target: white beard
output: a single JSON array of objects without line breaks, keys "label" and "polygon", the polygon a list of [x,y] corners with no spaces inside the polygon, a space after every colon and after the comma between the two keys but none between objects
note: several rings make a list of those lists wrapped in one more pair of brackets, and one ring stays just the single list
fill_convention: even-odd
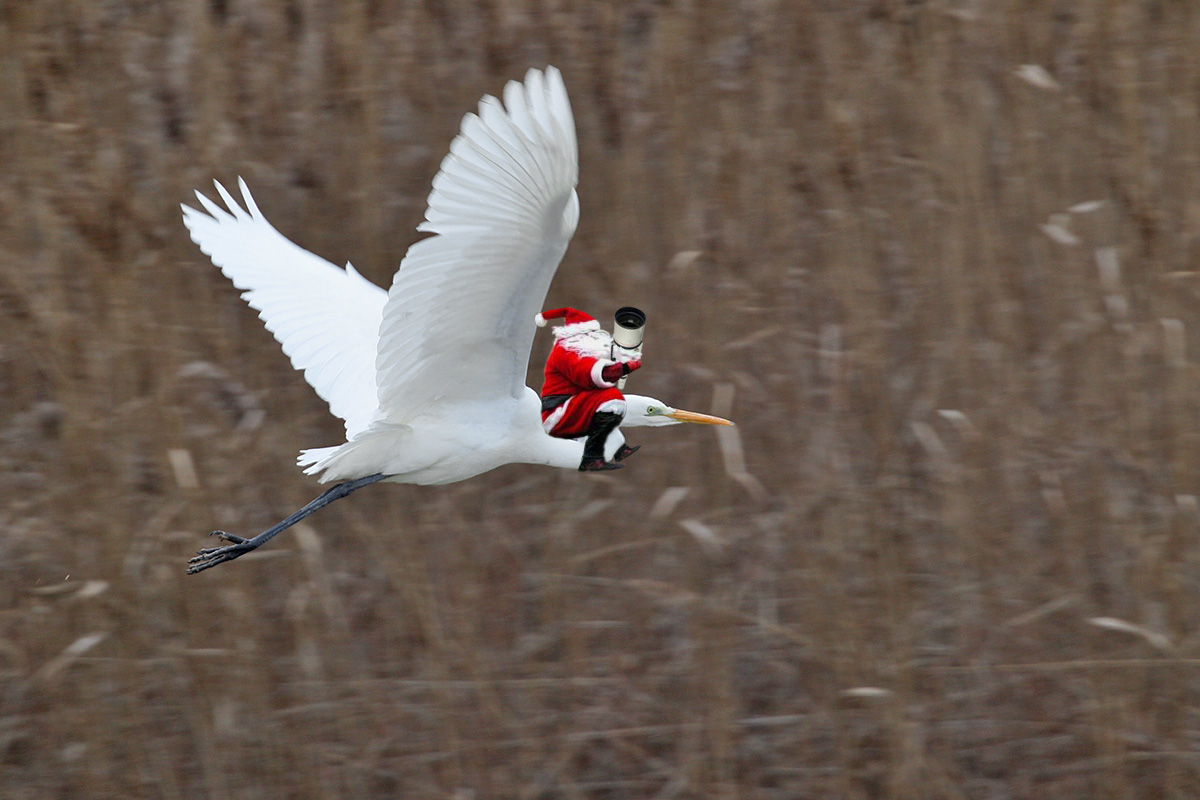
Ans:
[{"label": "white beard", "polygon": [[612,346],[612,334],[604,329],[561,333],[557,326],[554,330],[554,344],[579,355],[587,356],[591,359],[604,359],[614,361],[635,361],[642,354]]},{"label": "white beard", "polygon": [[584,356],[598,358],[611,359],[613,350],[613,339],[610,333],[602,329],[595,329],[578,332],[560,333],[561,328],[555,328],[556,344],[571,352]]}]

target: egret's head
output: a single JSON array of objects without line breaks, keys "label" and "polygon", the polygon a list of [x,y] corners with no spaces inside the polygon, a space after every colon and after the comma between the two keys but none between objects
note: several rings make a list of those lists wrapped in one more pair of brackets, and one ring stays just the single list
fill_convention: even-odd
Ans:
[{"label": "egret's head", "polygon": [[731,421],[718,417],[676,409],[654,398],[639,395],[625,394],[627,408],[622,427],[647,426],[661,426],[677,424],[686,422],[713,425],[733,425]]}]

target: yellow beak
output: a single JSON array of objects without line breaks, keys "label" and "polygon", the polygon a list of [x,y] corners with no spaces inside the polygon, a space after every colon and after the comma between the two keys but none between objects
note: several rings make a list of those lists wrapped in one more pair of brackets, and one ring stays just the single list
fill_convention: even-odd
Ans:
[{"label": "yellow beak", "polygon": [[710,425],[733,425],[734,423],[723,418],[689,411],[673,409],[665,414],[665,416],[676,421]]}]

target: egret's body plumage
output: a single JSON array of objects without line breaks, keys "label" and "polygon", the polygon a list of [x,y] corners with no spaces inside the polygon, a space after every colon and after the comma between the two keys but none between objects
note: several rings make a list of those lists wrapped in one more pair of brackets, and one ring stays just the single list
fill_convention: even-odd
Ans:
[{"label": "egret's body plumage", "polygon": [[[437,484],[459,481],[511,462],[573,468],[579,465],[584,444],[547,435],[540,424],[538,395],[523,383],[539,310],[579,219],[577,147],[573,117],[561,75],[552,67],[505,86],[504,103],[485,95],[476,114],[467,114],[433,183],[425,219],[417,228],[432,235],[411,245],[387,292],[360,276],[348,262],[344,270],[290,242],[265,219],[242,179],[240,204],[219,182],[215,187],[224,207],[197,192],[202,211],[183,205],[184,221],[192,238],[243,294],[296,367],[346,426],[345,444],[302,451],[298,462],[323,482],[346,481],[297,513],[302,516],[370,481]],[[716,420],[673,410],[653,399],[629,396],[631,410],[624,426]],[[221,533],[232,545],[201,552],[190,572],[239,556],[283,528],[278,526],[252,540]],[[611,437],[610,451],[623,441],[619,434]]]},{"label": "egret's body plumage", "polygon": [[420,484],[443,484],[464,480],[508,463],[527,463],[570,468],[578,466],[583,450],[583,443],[549,437],[540,424],[540,400],[532,390],[526,389],[519,399],[487,402],[458,401],[416,417],[408,424],[378,423],[341,446],[305,451],[301,458],[302,465],[307,460],[325,470],[322,481],[350,479],[382,471],[394,482]]}]

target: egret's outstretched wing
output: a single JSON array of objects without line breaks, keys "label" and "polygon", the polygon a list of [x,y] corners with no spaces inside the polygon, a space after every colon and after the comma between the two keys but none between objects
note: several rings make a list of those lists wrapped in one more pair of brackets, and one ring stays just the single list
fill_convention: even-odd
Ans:
[{"label": "egret's outstretched wing", "polygon": [[381,413],[393,422],[405,422],[444,403],[458,401],[496,401],[521,395],[534,331],[533,317],[541,308],[551,280],[578,222],[577,151],[573,117],[560,73],[551,67],[544,73],[530,69],[524,83],[510,82],[504,90],[504,105],[488,95],[480,102],[478,114],[467,114],[433,183],[426,218],[419,229],[436,234],[411,246],[395,276],[383,314],[376,368]]},{"label": "egret's outstretched wing", "polygon": [[374,364],[386,292],[357,273],[349,263],[344,270],[289,241],[262,216],[243,180],[238,180],[246,208],[242,207],[219,182],[215,186],[228,211],[198,192],[197,197],[207,213],[182,205],[184,222],[197,245],[243,293],[242,297],[257,311],[296,369],[303,371],[305,379],[329,405],[332,413],[345,421],[348,438],[367,428],[375,412],[377,395]]}]

